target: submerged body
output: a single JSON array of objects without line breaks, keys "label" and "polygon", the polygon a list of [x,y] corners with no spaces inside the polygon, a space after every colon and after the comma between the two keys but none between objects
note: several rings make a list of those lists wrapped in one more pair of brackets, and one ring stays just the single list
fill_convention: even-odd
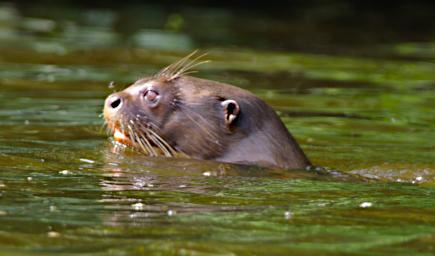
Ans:
[{"label": "submerged body", "polygon": [[170,71],[170,67],[155,76],[138,80],[134,84],[122,91],[111,95],[105,100],[104,117],[109,128],[114,134],[115,139],[128,145],[138,148],[150,155],[162,155],[170,156],[180,153],[196,159],[205,159],[231,163],[254,164],[262,166],[275,167],[290,169],[302,169],[311,164],[295,140],[288,131],[273,109],[262,100],[250,92],[234,86],[209,80],[192,77]]}]

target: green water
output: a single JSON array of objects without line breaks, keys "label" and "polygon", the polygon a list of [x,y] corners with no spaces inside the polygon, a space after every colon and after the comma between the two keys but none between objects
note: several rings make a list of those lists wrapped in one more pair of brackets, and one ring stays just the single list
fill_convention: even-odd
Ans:
[{"label": "green water", "polygon": [[[248,12],[235,13],[225,9],[206,8],[194,9],[168,10],[153,6],[112,9],[0,4],[0,255],[314,255],[434,255],[435,248],[435,35],[426,35],[434,41],[414,42],[394,37],[394,42],[349,43],[343,52],[329,49],[348,41],[322,41],[324,34],[333,31],[331,27],[316,30],[309,26],[301,37],[284,33],[287,27],[294,34],[298,24],[268,17],[259,18]],[[178,159],[150,158],[114,146],[102,130],[101,110],[104,98],[114,90],[106,86],[113,80],[119,90],[141,76],[151,74],[197,48],[204,49],[212,62],[201,67],[197,76],[234,84],[254,92],[273,106],[297,139],[314,164],[338,171],[328,175],[304,171],[289,171]],[[306,40],[307,49],[299,51],[282,48],[273,41],[278,38],[295,43],[294,50]],[[326,45],[323,52],[311,46],[310,35]],[[362,38],[363,31],[348,30],[353,33],[349,38]],[[345,24],[335,22],[336,30],[345,29]],[[248,30],[254,25],[260,28],[255,34]]]}]

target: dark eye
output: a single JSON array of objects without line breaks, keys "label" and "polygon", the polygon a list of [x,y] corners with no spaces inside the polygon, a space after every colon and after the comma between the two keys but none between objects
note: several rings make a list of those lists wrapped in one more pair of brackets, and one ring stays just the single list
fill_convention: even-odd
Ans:
[{"label": "dark eye", "polygon": [[147,103],[155,105],[158,103],[159,95],[156,91],[152,90],[147,90],[144,95],[144,98]]}]

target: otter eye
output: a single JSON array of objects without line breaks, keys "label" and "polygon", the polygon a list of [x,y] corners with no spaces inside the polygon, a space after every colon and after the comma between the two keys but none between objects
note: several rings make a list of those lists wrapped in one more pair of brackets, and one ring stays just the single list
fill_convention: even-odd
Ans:
[{"label": "otter eye", "polygon": [[147,103],[154,104],[154,105],[158,102],[159,96],[159,95],[156,91],[152,90],[147,90],[144,95],[144,98]]}]

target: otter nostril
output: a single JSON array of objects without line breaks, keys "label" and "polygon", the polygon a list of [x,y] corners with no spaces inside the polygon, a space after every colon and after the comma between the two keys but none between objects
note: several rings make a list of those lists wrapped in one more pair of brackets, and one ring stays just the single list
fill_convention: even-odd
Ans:
[{"label": "otter nostril", "polygon": [[113,100],[110,104],[110,106],[114,109],[115,109],[121,105],[121,99],[117,97],[118,98],[113,99]]}]

